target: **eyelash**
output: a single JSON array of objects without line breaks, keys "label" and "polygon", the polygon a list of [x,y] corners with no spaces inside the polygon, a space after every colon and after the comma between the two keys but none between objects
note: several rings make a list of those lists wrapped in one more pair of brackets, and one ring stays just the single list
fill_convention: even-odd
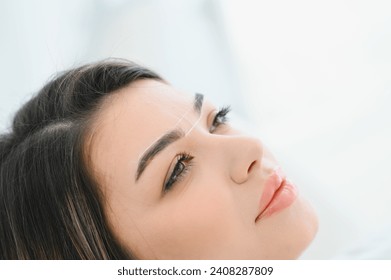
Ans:
[{"label": "eyelash", "polygon": [[228,122],[228,118],[227,116],[228,114],[231,110],[230,106],[224,106],[218,111],[214,118],[210,129],[209,130],[210,133],[212,133],[216,131],[218,127]]},{"label": "eyelash", "polygon": [[[170,175],[168,180],[164,184],[164,192],[167,192],[187,174],[190,169],[192,165],[193,156],[187,153],[181,153],[177,155],[177,156],[175,165]],[[228,120],[227,115],[231,110],[229,106],[225,106],[220,109],[216,114],[209,129],[209,132],[212,133],[216,131],[221,125],[226,124]]]},{"label": "eyelash", "polygon": [[186,175],[192,165],[192,161],[194,157],[187,153],[182,153],[178,155],[177,156],[176,163],[172,171],[168,180],[164,185],[164,192],[167,192],[177,183]]}]

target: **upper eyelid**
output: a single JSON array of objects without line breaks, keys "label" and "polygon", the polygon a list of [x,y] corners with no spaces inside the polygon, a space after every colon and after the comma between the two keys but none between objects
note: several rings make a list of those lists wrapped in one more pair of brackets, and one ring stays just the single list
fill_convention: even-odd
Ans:
[{"label": "upper eyelid", "polygon": [[209,108],[209,112],[207,116],[207,124],[206,124],[208,129],[210,128],[213,123],[214,120],[219,111],[220,111],[219,108],[213,107],[210,110]]},{"label": "upper eyelid", "polygon": [[163,181],[163,192],[165,189],[166,184],[170,179],[171,177],[176,165],[177,165],[179,161],[178,159],[178,155],[175,155],[175,156],[171,161],[169,164],[168,168],[168,172],[167,172]]},{"label": "upper eyelid", "polygon": [[164,176],[163,180],[162,191],[160,192],[164,193],[165,192],[165,188],[166,184],[170,179],[177,163],[178,163],[178,154],[175,154],[175,155],[171,160],[168,165],[167,171],[165,175]]},{"label": "upper eyelid", "polygon": [[[185,170],[181,171],[183,172],[187,172],[190,164],[191,165],[193,164],[191,163],[194,159],[194,156],[186,152],[183,152],[179,154],[174,158],[174,165],[172,161],[169,167],[169,174],[168,172],[169,177],[166,176],[165,179],[163,186],[163,190],[168,180],[170,180],[172,175],[174,171],[176,166],[180,161],[179,159],[183,156],[187,157],[181,161],[181,162],[185,164],[185,169],[187,169],[187,171]],[[178,181],[179,180],[183,179],[182,178],[178,178],[173,184],[175,185]],[[180,177],[181,176],[183,176],[181,172]]]}]

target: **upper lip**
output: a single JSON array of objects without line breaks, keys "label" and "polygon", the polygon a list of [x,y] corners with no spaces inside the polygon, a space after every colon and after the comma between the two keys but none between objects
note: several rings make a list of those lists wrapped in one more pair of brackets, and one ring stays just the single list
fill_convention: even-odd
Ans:
[{"label": "upper lip", "polygon": [[257,217],[256,216],[256,220],[260,218],[265,210],[268,206],[272,200],[276,192],[281,186],[287,177],[285,175],[279,166],[278,168],[275,168],[266,181],[264,185],[264,189],[261,196],[260,203],[259,213]]}]

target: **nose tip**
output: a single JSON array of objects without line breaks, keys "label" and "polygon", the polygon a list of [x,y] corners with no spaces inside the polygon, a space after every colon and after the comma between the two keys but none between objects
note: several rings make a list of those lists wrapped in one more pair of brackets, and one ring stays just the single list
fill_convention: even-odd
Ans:
[{"label": "nose tip", "polygon": [[236,136],[238,137],[228,138],[227,142],[230,146],[225,149],[225,155],[226,162],[229,167],[229,171],[232,182],[233,181],[237,184],[242,184],[246,182],[254,174],[259,172],[254,172],[262,167],[261,166],[263,155],[263,148],[262,144],[259,139],[251,137],[245,136]]}]

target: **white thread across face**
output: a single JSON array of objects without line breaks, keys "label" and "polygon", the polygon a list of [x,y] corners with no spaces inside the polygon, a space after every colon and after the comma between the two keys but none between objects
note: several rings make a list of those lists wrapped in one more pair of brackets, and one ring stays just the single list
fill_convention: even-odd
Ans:
[{"label": "white thread across face", "polygon": [[190,129],[185,133],[185,137],[189,135],[191,132],[198,124],[202,118],[202,114],[200,113],[199,117]]},{"label": "white thread across face", "polygon": [[[264,219],[257,219],[266,203],[260,204],[273,168],[279,164],[258,139],[241,133],[230,125],[218,130],[213,129],[224,121],[225,114],[217,112],[212,103],[204,102],[202,111],[199,97],[179,91],[166,84],[152,80],[138,81],[135,88],[126,88],[109,100],[96,119],[96,133],[89,149],[91,168],[101,188],[104,200],[103,209],[109,225],[115,236],[124,248],[140,259],[284,259],[297,258],[313,238],[317,229],[316,215],[300,196],[292,205]],[[268,188],[268,200],[274,189],[273,181]],[[145,151],[140,161],[134,163],[141,151]],[[145,147],[160,137],[146,152]],[[289,191],[281,194],[288,195]]]},{"label": "white thread across face", "polygon": [[[185,122],[190,123],[190,119],[186,117],[190,114],[194,114],[194,111],[193,106],[190,105],[189,107],[173,126],[172,130],[174,130],[181,125],[183,121],[187,121]],[[184,137],[187,137],[192,131],[199,123],[201,120],[203,116],[201,111],[198,118],[193,124],[185,133]],[[143,154],[152,146],[153,146],[155,142],[162,136],[159,136],[148,146],[145,148],[143,152],[139,154],[138,160],[140,160]],[[170,111],[167,111],[168,114],[173,115]]]}]

